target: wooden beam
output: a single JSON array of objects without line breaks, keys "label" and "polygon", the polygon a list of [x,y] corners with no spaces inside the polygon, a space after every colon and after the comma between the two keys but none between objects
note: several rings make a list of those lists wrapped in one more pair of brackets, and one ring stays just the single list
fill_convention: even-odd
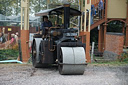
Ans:
[{"label": "wooden beam", "polygon": [[109,24],[105,23],[104,26],[104,52],[106,48],[106,38],[107,26]]},{"label": "wooden beam", "polygon": [[122,32],[124,35],[125,31],[125,23],[123,23],[122,28]]},{"label": "wooden beam", "polygon": [[128,1],[127,4],[127,12],[126,25],[126,35],[125,46],[128,46]]},{"label": "wooden beam", "polygon": [[99,25],[105,22],[105,18],[103,19],[102,19],[98,21],[91,25],[90,30],[92,30],[98,26]]},{"label": "wooden beam", "polygon": [[90,51],[90,32],[86,32],[86,58],[88,63],[91,62]]},{"label": "wooden beam", "polygon": [[103,45],[104,39],[103,35],[104,37],[104,35],[103,31],[104,33],[103,29],[103,25],[100,25],[99,33],[98,40],[98,50],[99,52],[103,52],[103,48],[104,46]]}]

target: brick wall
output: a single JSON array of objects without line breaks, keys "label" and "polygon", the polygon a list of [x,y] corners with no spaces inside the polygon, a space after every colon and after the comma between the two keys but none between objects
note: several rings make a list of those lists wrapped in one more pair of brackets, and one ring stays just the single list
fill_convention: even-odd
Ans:
[{"label": "brick wall", "polygon": [[106,47],[105,51],[109,51],[115,53],[119,55],[123,52],[124,39],[124,35],[121,33],[114,33],[108,32],[106,35]]}]

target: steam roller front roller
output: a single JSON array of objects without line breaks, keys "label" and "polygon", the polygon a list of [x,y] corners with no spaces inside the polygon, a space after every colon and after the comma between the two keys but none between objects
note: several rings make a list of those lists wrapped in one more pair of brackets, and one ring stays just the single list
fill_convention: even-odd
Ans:
[{"label": "steam roller front roller", "polygon": [[61,47],[60,55],[60,59],[59,70],[60,74],[63,74],[61,75],[66,74],[76,74],[74,75],[78,74],[80,75],[84,74],[86,62],[85,55],[85,51],[83,47]]},{"label": "steam roller front roller", "polygon": [[39,46],[42,39],[41,38],[37,38],[33,41],[32,52],[32,63],[35,68],[39,68],[42,67],[42,62],[38,59],[40,58],[39,53]]}]

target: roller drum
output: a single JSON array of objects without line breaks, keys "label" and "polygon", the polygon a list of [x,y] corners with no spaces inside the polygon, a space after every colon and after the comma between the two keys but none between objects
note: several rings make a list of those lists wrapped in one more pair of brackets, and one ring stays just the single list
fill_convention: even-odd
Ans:
[{"label": "roller drum", "polygon": [[61,60],[62,65],[61,63],[59,70],[60,74],[84,74],[85,68],[85,62],[86,64],[85,55],[85,51],[83,47],[61,47],[61,54],[62,62]]}]

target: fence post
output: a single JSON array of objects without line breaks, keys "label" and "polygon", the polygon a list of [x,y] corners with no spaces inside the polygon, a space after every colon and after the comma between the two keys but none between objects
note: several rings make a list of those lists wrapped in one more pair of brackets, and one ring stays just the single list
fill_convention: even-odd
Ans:
[{"label": "fence post", "polygon": [[92,42],[92,46],[91,55],[91,62],[93,62],[93,58],[94,50],[94,46],[95,42]]}]

